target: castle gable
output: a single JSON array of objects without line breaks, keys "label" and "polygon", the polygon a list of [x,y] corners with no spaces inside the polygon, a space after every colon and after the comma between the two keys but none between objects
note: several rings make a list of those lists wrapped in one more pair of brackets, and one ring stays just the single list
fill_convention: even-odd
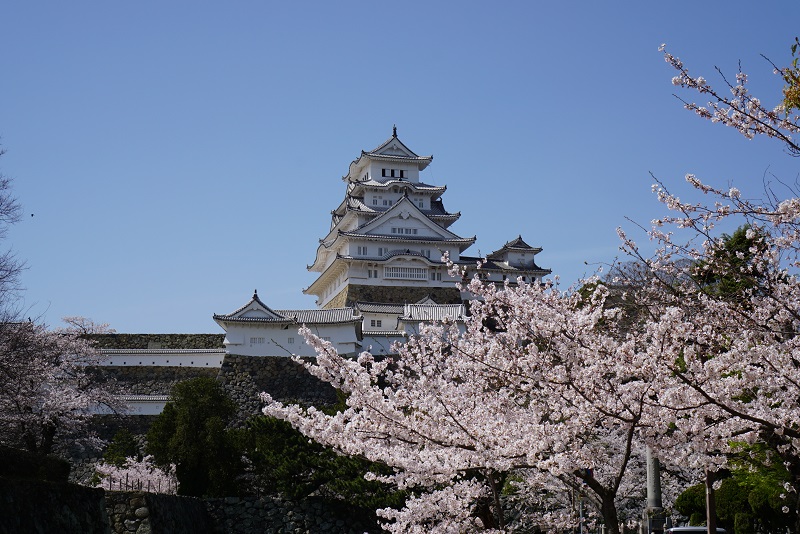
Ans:
[{"label": "castle gable", "polygon": [[459,239],[457,235],[432,222],[408,197],[404,197],[385,212],[355,230],[359,234],[414,239],[426,238],[438,240]]},{"label": "castle gable", "polygon": [[213,317],[216,322],[224,321],[251,321],[274,322],[283,322],[292,321],[292,319],[281,314],[271,309],[259,299],[257,292],[256,290],[253,296],[249,302],[235,311],[229,314],[215,314]]},{"label": "castle gable", "polygon": [[415,158],[419,157],[395,136],[393,136],[381,145],[365,154],[373,156],[375,155],[401,157],[408,158]]}]

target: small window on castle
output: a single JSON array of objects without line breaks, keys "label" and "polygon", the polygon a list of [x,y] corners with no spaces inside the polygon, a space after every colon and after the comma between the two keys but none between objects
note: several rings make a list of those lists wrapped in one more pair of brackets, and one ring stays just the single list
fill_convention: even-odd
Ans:
[{"label": "small window on castle", "polygon": [[373,198],[373,205],[378,205],[378,200],[377,198]]},{"label": "small window on castle", "polygon": [[387,175],[387,169],[383,168],[382,171],[382,177],[386,177]]},{"label": "small window on castle", "polygon": [[359,246],[357,247],[358,255],[367,255],[368,253],[368,247],[364,246]]},{"label": "small window on castle", "polygon": [[405,170],[400,170],[399,172],[400,178],[404,178],[406,177]]},{"label": "small window on castle", "polygon": [[395,169],[391,169],[391,177],[395,177]]},{"label": "small window on castle", "polygon": [[289,337],[288,339],[288,343],[290,344],[294,344],[295,342],[295,338],[293,337]]},{"label": "small window on castle", "polygon": [[370,326],[372,327],[376,327],[380,328],[382,325],[382,320],[376,320],[374,319],[370,321]]}]

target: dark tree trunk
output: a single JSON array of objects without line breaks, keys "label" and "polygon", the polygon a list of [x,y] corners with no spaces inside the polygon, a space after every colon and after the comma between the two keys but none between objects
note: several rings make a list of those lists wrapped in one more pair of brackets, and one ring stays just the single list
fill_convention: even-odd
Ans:
[{"label": "dark tree trunk", "polygon": [[716,534],[716,508],[713,484],[715,480],[715,473],[706,469],[705,487],[706,491],[706,512],[707,534]]},{"label": "dark tree trunk", "polygon": [[605,525],[607,534],[620,534],[619,521],[613,496],[603,495],[601,503],[601,512]]}]

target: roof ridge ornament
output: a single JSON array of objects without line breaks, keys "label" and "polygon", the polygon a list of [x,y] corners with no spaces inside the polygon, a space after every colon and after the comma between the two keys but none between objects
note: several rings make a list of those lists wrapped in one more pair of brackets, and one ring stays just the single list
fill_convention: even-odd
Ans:
[{"label": "roof ridge ornament", "polygon": [[393,132],[392,136],[393,138],[397,138],[397,128],[395,123],[393,126]]}]

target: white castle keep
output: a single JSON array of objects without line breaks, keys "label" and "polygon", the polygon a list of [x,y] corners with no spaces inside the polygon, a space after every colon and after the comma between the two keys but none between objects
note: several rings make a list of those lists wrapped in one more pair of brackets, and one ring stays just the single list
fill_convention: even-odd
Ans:
[{"label": "white castle keep", "polygon": [[462,254],[476,241],[476,237],[461,237],[448,229],[462,214],[446,211],[442,199],[447,187],[425,183],[420,176],[432,161],[433,156],[418,156],[399,139],[395,127],[390,138],[371,151],[362,151],[342,178],[345,185],[345,197],[332,212],[330,229],[319,242],[314,260],[307,269],[320,275],[303,293],[316,296],[317,309],[297,310],[273,309],[261,300],[256,291],[246,304],[229,314],[215,314],[213,318],[225,332],[224,349],[105,349],[109,366],[145,365],[191,367],[220,367],[225,354],[248,356],[315,356],[297,330],[304,324],[320,337],[329,341],[341,354],[355,355],[365,350],[378,354],[388,354],[393,341],[402,341],[418,331],[420,324],[449,318],[462,324],[467,312],[468,295],[459,293],[443,259],[446,254],[452,262],[468,269],[468,276],[474,276],[478,261],[483,263],[478,275],[485,280],[497,283],[538,283],[552,271],[538,267],[534,258],[542,249],[528,245],[520,236],[483,258]]}]

